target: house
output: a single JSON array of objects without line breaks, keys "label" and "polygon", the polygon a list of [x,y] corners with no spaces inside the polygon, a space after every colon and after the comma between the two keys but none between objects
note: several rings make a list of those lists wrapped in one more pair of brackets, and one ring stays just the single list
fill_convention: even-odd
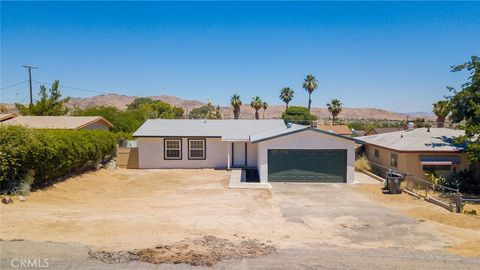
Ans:
[{"label": "house", "polygon": [[83,130],[110,130],[113,126],[112,124],[102,117],[98,116],[18,116],[1,122],[2,125],[17,125],[24,126],[29,128],[42,129],[60,129]]},{"label": "house", "polygon": [[454,169],[460,171],[469,168],[469,162],[464,151],[464,146],[454,144],[453,139],[459,136],[464,135],[464,131],[444,128],[419,128],[415,129],[398,131],[355,138],[364,143],[365,151],[368,159],[373,165],[372,167],[378,172],[384,172],[389,169],[402,172],[407,173],[422,179],[426,179],[425,172],[434,172],[440,176],[449,177]]},{"label": "house", "polygon": [[17,116],[16,114],[12,114],[8,113],[9,114],[0,114],[0,122],[2,122],[13,118]]},{"label": "house", "polygon": [[353,135],[352,130],[346,125],[321,125],[317,126],[317,128],[323,131],[330,132],[338,135],[351,136]]},{"label": "house", "polygon": [[283,120],[193,120],[153,119],[145,122],[133,135],[138,140],[139,169],[158,168],[214,168],[218,169],[249,168],[258,170],[260,182],[265,184],[269,181],[318,182],[342,182],[353,183],[355,155],[355,140],[318,129],[289,123],[285,124]]},{"label": "house", "polygon": [[380,134],[385,133],[393,132],[403,130],[403,128],[388,127],[386,128],[373,128],[367,131],[365,135],[365,136],[372,135]]}]

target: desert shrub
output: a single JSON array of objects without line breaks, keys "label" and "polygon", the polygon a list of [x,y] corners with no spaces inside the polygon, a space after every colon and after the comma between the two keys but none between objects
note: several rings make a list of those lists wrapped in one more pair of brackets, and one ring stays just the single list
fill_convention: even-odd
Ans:
[{"label": "desert shrub", "polygon": [[473,210],[464,210],[464,214],[471,215],[477,215],[477,214],[476,210],[472,209]]},{"label": "desert shrub", "polygon": [[369,171],[372,169],[370,163],[365,155],[362,155],[358,157],[355,162],[355,170],[360,171],[366,170]]},{"label": "desert shrub", "polygon": [[41,186],[48,182],[89,167],[95,166],[97,162],[114,153],[117,141],[115,134],[107,131],[87,130],[74,131],[68,130],[35,130],[12,126],[0,126],[0,184],[2,189],[7,189],[11,192],[21,191],[25,192],[26,187],[30,185],[37,187]]}]

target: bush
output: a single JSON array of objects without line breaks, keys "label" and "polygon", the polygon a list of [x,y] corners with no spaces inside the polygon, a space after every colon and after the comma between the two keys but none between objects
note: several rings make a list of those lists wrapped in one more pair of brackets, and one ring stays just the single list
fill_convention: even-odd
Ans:
[{"label": "bush", "polygon": [[363,171],[364,170],[369,171],[371,170],[371,166],[370,163],[365,155],[361,155],[360,157],[356,159],[355,164],[355,170],[359,171]]},{"label": "bush", "polygon": [[40,187],[50,181],[56,180],[69,174],[74,173],[87,168],[94,167],[97,162],[114,153],[117,140],[115,134],[106,131],[86,130],[75,131],[67,130],[34,130],[21,127],[11,126],[0,126],[0,185],[2,189],[7,189],[11,192],[21,191],[24,192],[29,183],[34,187]]},{"label": "bush", "polygon": [[309,112],[307,108],[299,106],[290,106],[286,111],[282,113],[282,119],[286,122],[294,123],[304,125],[309,125],[315,120],[317,120],[317,117]]}]

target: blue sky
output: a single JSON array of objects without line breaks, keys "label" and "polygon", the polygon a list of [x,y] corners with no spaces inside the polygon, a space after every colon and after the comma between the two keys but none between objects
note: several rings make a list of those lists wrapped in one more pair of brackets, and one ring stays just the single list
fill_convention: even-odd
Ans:
[{"label": "blue sky", "polygon": [[[126,2],[1,2],[1,88],[27,80],[27,72],[21,65],[29,64],[40,67],[33,74],[34,80],[49,83],[58,78],[63,85],[101,92],[113,92],[129,95],[173,95],[186,99],[210,100],[216,104],[227,105],[232,94],[239,93],[246,104],[256,94],[271,104],[280,104],[279,89],[288,85],[297,92],[292,104],[307,106],[307,96],[301,85],[306,74],[315,74],[320,84],[313,96],[313,107],[323,106],[333,98],[341,99],[345,107],[374,107],[403,112],[430,111],[432,103],[448,93],[444,86],[451,85],[457,87],[466,80],[466,74],[450,73],[449,66],[467,61],[471,55],[480,55],[480,3],[416,3],[304,2],[300,3],[278,2],[206,2],[175,3],[145,2],[138,3]],[[2,102],[28,102],[28,83],[1,90]],[[62,87],[63,94],[71,96],[91,96],[99,93]],[[35,82],[35,93],[40,82]]]}]

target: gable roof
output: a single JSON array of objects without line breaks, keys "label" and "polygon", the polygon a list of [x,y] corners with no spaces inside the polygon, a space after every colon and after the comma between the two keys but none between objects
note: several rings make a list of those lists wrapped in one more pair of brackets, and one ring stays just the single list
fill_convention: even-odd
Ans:
[{"label": "gable roof", "polygon": [[340,135],[353,135],[352,131],[350,129],[347,125],[318,125],[317,128],[324,131],[334,133]]},{"label": "gable roof", "polygon": [[248,141],[251,135],[271,130],[285,128],[284,120],[232,120],[190,119],[149,119],[132,135],[135,137],[220,137],[226,141],[231,141],[239,140]]},{"label": "gable roof", "polygon": [[2,122],[15,117],[18,115],[14,114],[0,114],[0,122]]},{"label": "gable roof", "polygon": [[406,130],[359,137],[355,138],[365,143],[399,151],[416,152],[458,152],[464,150],[464,146],[454,144],[453,139],[462,135],[464,135],[464,131],[445,128],[430,128],[429,133],[427,128],[419,128],[411,130]]},{"label": "gable roof", "polygon": [[14,118],[7,120],[1,123],[7,125],[17,125],[24,126],[29,128],[44,129],[70,129],[77,130],[85,127],[91,124],[98,122],[102,122],[110,128],[114,126],[102,117],[98,116],[19,116]]},{"label": "gable roof", "polygon": [[295,124],[285,125],[284,120],[212,120],[176,119],[149,119],[132,135],[135,137],[215,137],[222,138],[223,141],[248,141],[255,142],[267,140],[305,130],[311,130],[338,137],[353,140],[351,138],[309,127]]}]

